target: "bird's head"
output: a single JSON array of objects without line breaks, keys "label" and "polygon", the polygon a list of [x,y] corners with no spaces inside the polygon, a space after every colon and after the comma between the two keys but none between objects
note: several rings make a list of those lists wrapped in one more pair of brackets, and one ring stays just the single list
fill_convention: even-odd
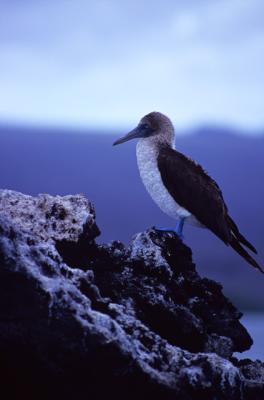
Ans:
[{"label": "bird's head", "polygon": [[140,121],[136,128],[135,128],[130,132],[124,136],[113,143],[113,145],[117,145],[136,138],[143,138],[145,139],[150,138],[156,141],[162,143],[172,144],[174,140],[174,128],[172,123],[168,117],[163,114],[159,112],[151,112],[143,117]]}]

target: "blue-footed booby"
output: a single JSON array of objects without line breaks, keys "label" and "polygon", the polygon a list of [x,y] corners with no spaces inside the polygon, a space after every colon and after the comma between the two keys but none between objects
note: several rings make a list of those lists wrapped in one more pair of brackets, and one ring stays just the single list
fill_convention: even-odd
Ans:
[{"label": "blue-footed booby", "polygon": [[135,138],[139,138],[136,149],[137,160],[140,176],[147,190],[154,201],[166,214],[177,220],[176,229],[161,228],[157,230],[172,231],[182,237],[183,224],[185,223],[209,229],[227,245],[229,245],[252,266],[264,273],[263,269],[259,265],[246,250],[243,245],[255,253],[257,252],[253,245],[241,234],[236,224],[230,216],[221,191],[218,185],[197,162],[175,150],[175,134],[174,127],[170,119],[160,112],[151,112],[143,117],[136,128],[120,139],[114,142],[114,146]]}]

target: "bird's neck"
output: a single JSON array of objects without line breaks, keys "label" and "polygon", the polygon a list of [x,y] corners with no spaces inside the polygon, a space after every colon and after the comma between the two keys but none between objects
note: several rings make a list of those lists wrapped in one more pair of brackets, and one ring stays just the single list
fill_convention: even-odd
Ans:
[{"label": "bird's neck", "polygon": [[169,137],[164,139],[164,137],[157,135],[156,135],[148,137],[139,139],[138,143],[137,144],[137,152],[144,153],[147,155],[148,153],[154,155],[157,157],[159,152],[161,148],[165,146],[168,147],[175,149],[174,134]]},{"label": "bird's neck", "polygon": [[146,160],[151,160],[153,161],[157,159],[159,149],[157,145],[154,140],[148,140],[151,138],[141,138],[137,143],[136,149],[137,159],[139,164],[139,161],[143,162],[143,163],[148,161]]},{"label": "bird's neck", "polygon": [[152,136],[154,137],[142,138],[137,142],[136,152],[137,158],[137,162],[140,170],[145,167],[143,166],[146,164],[156,164],[159,153],[162,147],[166,146],[173,148],[175,148],[175,144],[171,142],[164,141],[158,140],[158,137]]}]

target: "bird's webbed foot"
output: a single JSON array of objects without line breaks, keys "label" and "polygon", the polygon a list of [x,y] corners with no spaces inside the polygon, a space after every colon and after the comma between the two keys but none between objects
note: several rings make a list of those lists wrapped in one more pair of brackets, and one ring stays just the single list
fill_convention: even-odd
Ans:
[{"label": "bird's webbed foot", "polygon": [[155,227],[155,230],[159,231],[168,232],[174,232],[175,234],[175,229],[171,228],[161,227]]},{"label": "bird's webbed foot", "polygon": [[171,228],[159,227],[155,227],[156,230],[159,231],[175,233],[182,241],[184,237],[182,231],[183,233],[183,229],[184,223],[185,218],[180,218],[176,225],[175,229]]}]

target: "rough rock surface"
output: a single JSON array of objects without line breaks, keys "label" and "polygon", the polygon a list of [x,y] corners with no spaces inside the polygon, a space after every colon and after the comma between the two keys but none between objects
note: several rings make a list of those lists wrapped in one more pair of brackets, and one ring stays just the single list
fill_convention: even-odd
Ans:
[{"label": "rough rock surface", "polygon": [[259,361],[244,360],[240,361],[232,357],[234,351],[244,351],[252,345],[252,339],[239,321],[241,315],[224,296],[220,285],[210,280],[200,278],[192,261],[191,250],[172,234],[159,232],[152,229],[134,236],[128,248],[116,241],[108,245],[96,245],[95,238],[99,233],[92,204],[81,195],[60,197],[41,195],[35,198],[3,189],[0,193],[0,345],[1,365],[0,372],[1,392],[7,391],[7,399],[56,399],[103,399],[107,398],[126,399],[144,398],[193,400],[198,399],[264,399],[264,364]]}]

